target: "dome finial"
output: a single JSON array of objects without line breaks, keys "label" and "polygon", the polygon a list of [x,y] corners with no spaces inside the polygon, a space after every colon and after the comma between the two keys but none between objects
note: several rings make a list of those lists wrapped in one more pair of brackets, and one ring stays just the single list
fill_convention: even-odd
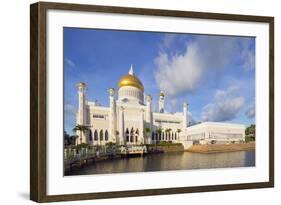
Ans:
[{"label": "dome finial", "polygon": [[128,73],[131,75],[134,75],[133,67],[132,63],[130,69]]}]

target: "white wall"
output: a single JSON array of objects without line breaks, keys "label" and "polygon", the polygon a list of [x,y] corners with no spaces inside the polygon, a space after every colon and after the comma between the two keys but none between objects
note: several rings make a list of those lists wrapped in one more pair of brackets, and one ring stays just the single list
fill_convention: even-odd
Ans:
[{"label": "white wall", "polygon": [[[34,1],[19,0],[1,1],[0,14],[1,31],[0,46],[1,56],[0,61],[1,73],[0,77],[1,99],[0,103],[1,123],[1,143],[0,154],[1,160],[0,187],[1,193],[0,204],[34,204],[28,200],[29,184],[29,3]],[[69,1],[74,2],[109,5],[146,7],[168,9],[174,9],[232,13],[236,13],[258,15],[268,15],[275,16],[275,38],[275,47],[276,45],[275,62],[276,90],[280,90],[281,85],[280,72],[281,64],[280,55],[281,17],[279,1],[275,0],[260,1],[256,0],[237,0],[233,1],[225,0],[172,0],[168,1],[160,0],[129,0],[81,0]],[[276,148],[279,148],[276,152],[276,188],[272,189],[246,190],[220,192],[200,193],[180,195],[161,196],[119,199],[113,199],[94,201],[72,202],[68,204],[95,204],[99,205],[112,204],[152,204],[198,204],[214,204],[218,205],[223,204],[233,205],[242,204],[278,204],[280,200],[281,189],[280,186],[280,159],[281,153],[279,146],[281,142],[280,138],[281,132],[280,126],[276,126]],[[280,117],[281,91],[275,93],[275,97],[276,113],[275,112],[276,125],[280,124]],[[68,2],[64,0],[59,0],[62,2]]]}]

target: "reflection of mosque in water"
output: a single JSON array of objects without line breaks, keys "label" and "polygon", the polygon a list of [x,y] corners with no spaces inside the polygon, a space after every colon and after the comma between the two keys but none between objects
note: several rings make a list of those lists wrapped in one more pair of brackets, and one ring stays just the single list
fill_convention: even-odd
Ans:
[{"label": "reflection of mosque in water", "polygon": [[117,173],[130,172],[141,172],[145,171],[149,172],[154,171],[182,170],[199,169],[222,168],[247,167],[255,166],[255,151],[253,150],[251,151],[243,151],[222,153],[208,154],[204,154],[185,152],[169,153],[157,155],[148,155],[143,158],[129,158],[125,160],[121,159],[116,159],[116,160],[100,162],[92,166],[88,166],[81,169],[74,170],[68,175],[95,174]]}]

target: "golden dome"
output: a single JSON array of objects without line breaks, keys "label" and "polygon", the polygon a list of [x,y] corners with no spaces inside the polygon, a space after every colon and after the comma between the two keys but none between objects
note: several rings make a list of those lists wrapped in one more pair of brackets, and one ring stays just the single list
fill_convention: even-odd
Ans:
[{"label": "golden dome", "polygon": [[128,74],[124,76],[119,80],[118,85],[119,90],[122,87],[126,86],[130,86],[135,87],[141,90],[142,91],[144,91],[144,89],[143,85],[139,79],[134,75],[130,74]]},{"label": "golden dome", "polygon": [[80,82],[76,85],[79,87],[86,87],[86,83],[82,82]]}]

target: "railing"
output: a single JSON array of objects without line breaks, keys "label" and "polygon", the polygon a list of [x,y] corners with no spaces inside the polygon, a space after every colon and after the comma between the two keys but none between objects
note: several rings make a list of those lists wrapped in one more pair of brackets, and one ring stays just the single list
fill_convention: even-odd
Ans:
[{"label": "railing", "polygon": [[64,151],[64,162],[67,163],[71,163],[75,161],[80,160],[92,158],[96,158],[106,156],[112,156],[120,154],[141,153],[147,153],[147,147],[143,145],[129,145],[125,146],[109,146],[111,147],[105,146],[95,146],[88,148],[74,149],[76,148],[65,148]]},{"label": "railing", "polygon": [[64,151],[64,161],[75,160],[92,157],[103,156],[108,154],[112,154],[112,150],[109,148],[104,147],[106,146],[100,146],[98,147],[84,148],[78,149],[80,150],[73,148],[65,148]]}]

